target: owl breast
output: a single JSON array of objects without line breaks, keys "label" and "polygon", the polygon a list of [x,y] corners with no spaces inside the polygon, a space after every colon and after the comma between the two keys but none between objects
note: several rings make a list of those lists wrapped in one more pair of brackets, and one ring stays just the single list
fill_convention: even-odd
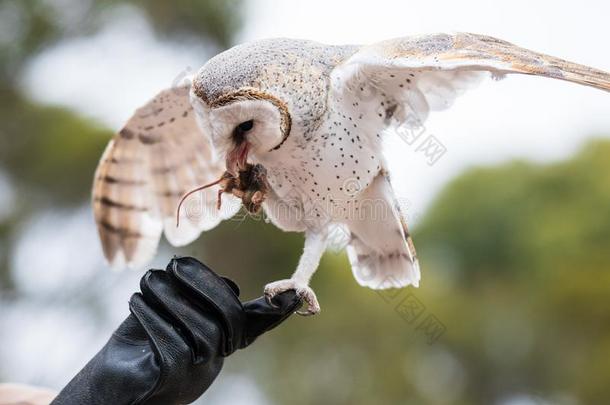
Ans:
[{"label": "owl breast", "polygon": [[272,191],[264,206],[266,214],[275,225],[286,231],[294,231],[319,230],[332,223],[348,221],[359,215],[363,205],[376,203],[364,201],[359,197],[383,168],[381,157],[381,139],[376,132],[383,126],[382,119],[373,112],[361,112],[357,107],[345,108],[339,103],[331,103],[323,121],[316,130],[307,135],[303,133],[291,134],[292,139],[275,154],[269,154],[263,162],[268,171],[268,180]]}]

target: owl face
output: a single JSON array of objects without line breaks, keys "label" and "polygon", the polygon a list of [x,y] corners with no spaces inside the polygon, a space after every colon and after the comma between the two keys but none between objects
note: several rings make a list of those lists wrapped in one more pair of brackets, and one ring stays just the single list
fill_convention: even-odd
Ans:
[{"label": "owl face", "polygon": [[286,124],[290,121],[289,113],[281,100],[252,88],[245,88],[225,95],[211,103],[207,103],[195,94],[193,104],[200,124],[207,134],[218,158],[225,158],[227,170],[234,174],[245,168],[249,156],[254,155],[264,160],[264,155],[278,148],[289,135],[290,126]]},{"label": "owl face", "polygon": [[204,126],[219,157],[227,158],[227,169],[231,170],[238,166],[242,166],[249,153],[260,157],[281,147],[292,131],[302,133],[315,126],[325,112],[330,71],[334,63],[328,62],[328,47],[308,41],[294,41],[278,39],[259,41],[234,47],[214,57],[199,70],[193,83],[191,103],[196,106]]}]

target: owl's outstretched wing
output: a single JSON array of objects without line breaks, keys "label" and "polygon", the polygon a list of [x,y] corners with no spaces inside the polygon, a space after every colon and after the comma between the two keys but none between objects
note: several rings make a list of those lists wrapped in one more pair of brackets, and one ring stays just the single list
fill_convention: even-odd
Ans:
[{"label": "owl's outstretched wing", "polygon": [[[397,130],[421,127],[429,112],[449,108],[455,98],[487,76],[498,78],[509,73],[536,75],[569,81],[610,91],[610,74],[602,71],[524,49],[504,41],[489,37],[466,33],[452,35],[440,34],[394,39],[363,47],[335,67],[331,75],[331,87],[339,102],[348,107],[355,107],[365,115],[369,114],[370,122],[378,119],[379,127],[371,133],[373,137],[385,127],[393,127]],[[417,285],[419,278],[419,267],[414,248],[407,230],[405,220],[397,209],[396,217],[400,219],[380,226],[379,221],[360,221],[349,226],[355,236],[347,250],[356,277],[361,284],[379,288],[386,288],[385,278],[390,277],[392,281],[388,286]],[[370,192],[376,192],[374,200],[391,201],[393,191],[381,189],[383,182],[376,188],[372,186]],[[392,233],[393,228],[401,230]],[[372,138],[371,143],[378,141]]]},{"label": "owl's outstretched wing", "polygon": [[429,111],[440,110],[450,107],[455,98],[486,75],[498,78],[510,73],[543,76],[572,82],[610,91],[610,74],[599,70],[521,48],[510,43],[491,37],[467,33],[452,34],[437,34],[393,39],[363,47],[335,68],[332,75],[334,88],[349,97],[362,98],[359,93],[370,99],[374,97],[391,108],[392,117],[400,121],[413,120],[412,124],[421,124],[426,118]]},{"label": "owl's outstretched wing", "polygon": [[180,226],[176,227],[176,210],[179,200],[185,193],[199,185],[215,180],[223,173],[223,167],[214,160],[208,139],[198,127],[189,98],[190,85],[164,90],[137,111],[109,143],[96,170],[92,196],[95,219],[106,258],[115,267],[143,265],[154,256],[163,229],[169,242],[174,245],[184,245],[194,240],[203,231],[214,227],[223,219],[231,217],[240,208],[240,201],[230,196],[226,196],[221,210],[216,210],[216,194],[215,190],[194,194],[186,200],[180,213]]}]

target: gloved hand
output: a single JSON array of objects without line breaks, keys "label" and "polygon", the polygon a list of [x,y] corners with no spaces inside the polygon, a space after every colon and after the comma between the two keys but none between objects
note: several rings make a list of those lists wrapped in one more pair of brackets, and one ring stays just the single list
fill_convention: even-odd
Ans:
[{"label": "gloved hand", "polygon": [[238,299],[239,291],[235,283],[219,276],[193,257],[173,258],[165,270],[149,270],[141,280],[141,293],[134,294],[130,301],[130,314],[101,350],[72,380],[60,393],[52,403],[57,405],[72,404],[84,405],[89,404],[186,404],[194,401],[210,386],[220,371],[225,357],[237,350],[248,346],[260,335],[281,323],[300,306],[301,301],[292,290],[274,297],[274,307],[261,298],[243,303]]}]

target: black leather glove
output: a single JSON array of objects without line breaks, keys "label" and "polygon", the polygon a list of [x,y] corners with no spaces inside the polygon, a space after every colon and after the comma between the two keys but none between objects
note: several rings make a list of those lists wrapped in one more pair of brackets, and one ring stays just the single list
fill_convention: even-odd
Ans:
[{"label": "black leather glove", "polygon": [[220,371],[225,357],[237,350],[248,346],[261,334],[275,327],[293,313],[302,303],[292,290],[274,297],[274,307],[261,298],[243,303],[238,299],[239,291],[235,283],[219,276],[193,257],[173,258],[165,270],[149,270],[141,280],[141,293],[134,294],[130,301],[131,315],[122,323],[99,353],[85,366],[59,394],[52,404],[113,404],[186,404],[194,401],[210,386]]}]

